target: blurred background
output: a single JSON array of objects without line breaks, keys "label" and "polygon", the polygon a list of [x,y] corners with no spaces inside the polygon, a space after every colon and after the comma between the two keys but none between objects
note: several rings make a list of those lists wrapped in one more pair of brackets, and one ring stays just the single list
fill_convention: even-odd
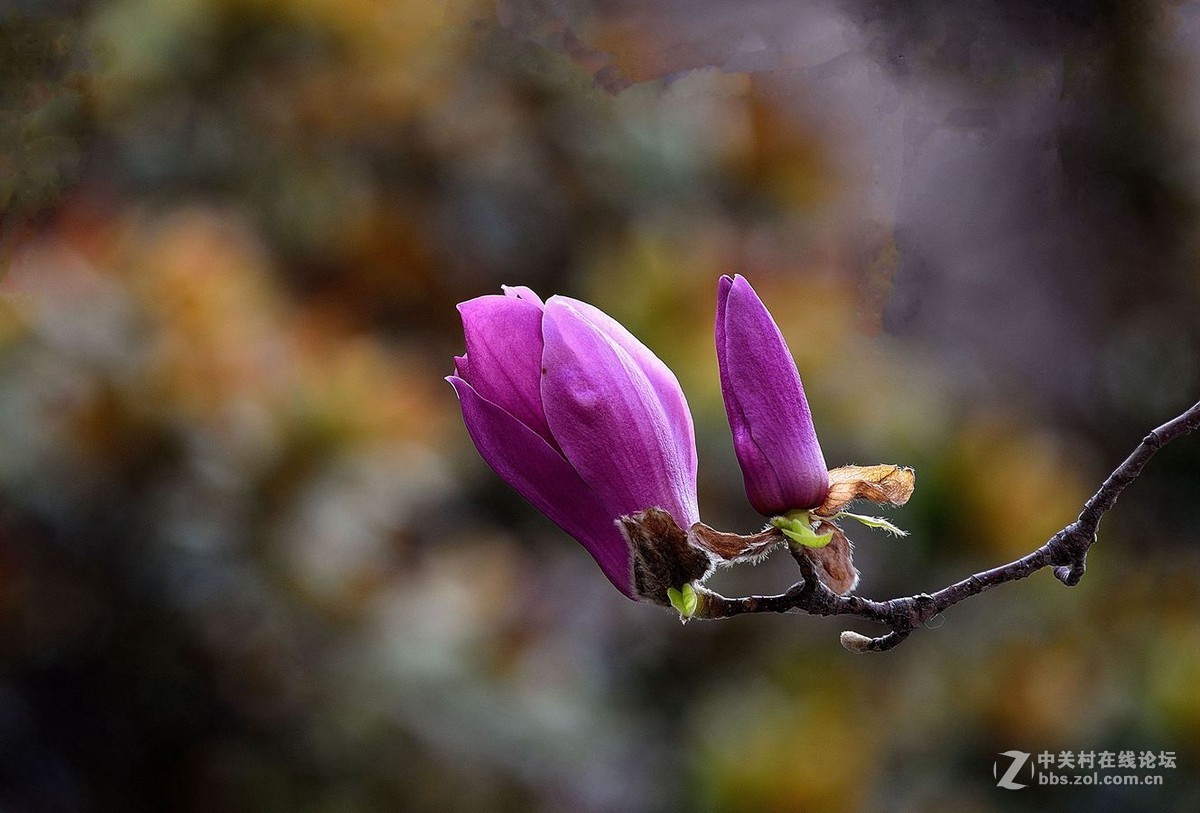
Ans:
[{"label": "blurred background", "polygon": [[[581,548],[507,489],[470,446],[446,375],[463,343],[454,303],[516,283],[587,299],[623,322],[677,371],[697,418],[702,513],[714,527],[751,532],[761,523],[746,503],[719,395],[711,324],[719,274],[745,273],[779,320],[803,373],[828,463],[899,462],[917,467],[917,495],[890,517],[913,534],[902,541],[854,528],[863,594],[881,599],[931,589],[1027,552],[1074,517],[1086,497],[1147,431],[1197,401],[1200,381],[1200,4],[1130,0],[921,3],[749,0],[2,0],[0,21],[0,811],[601,811],[1016,810],[1035,804],[1078,810],[1200,810],[1200,437],[1167,447],[1105,520],[1084,582],[1068,590],[1045,573],[965,603],[891,654],[853,657],[836,643],[841,629],[878,632],[862,622],[787,616],[680,625],[674,614],[620,597]],[[1161,787],[996,788],[993,767],[1001,751],[1175,751]],[[787,556],[715,578],[724,593],[779,592],[797,577]]]}]

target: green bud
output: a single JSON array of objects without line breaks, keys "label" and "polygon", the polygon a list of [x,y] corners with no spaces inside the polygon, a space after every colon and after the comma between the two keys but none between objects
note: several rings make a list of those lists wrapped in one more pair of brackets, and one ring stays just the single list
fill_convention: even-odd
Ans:
[{"label": "green bud", "polygon": [[690,583],[685,583],[681,589],[667,588],[667,595],[672,607],[678,611],[683,619],[690,619],[695,613],[698,606],[698,595]]},{"label": "green bud", "polygon": [[683,611],[684,616],[688,618],[692,617],[696,611],[698,603],[698,596],[692,585],[689,583],[684,585],[681,592]]},{"label": "green bud", "polygon": [[794,511],[785,516],[778,516],[771,519],[770,524],[781,531],[789,540],[803,546],[813,548],[820,548],[830,544],[834,535],[830,532],[819,536],[813,531],[811,517],[808,511]]}]

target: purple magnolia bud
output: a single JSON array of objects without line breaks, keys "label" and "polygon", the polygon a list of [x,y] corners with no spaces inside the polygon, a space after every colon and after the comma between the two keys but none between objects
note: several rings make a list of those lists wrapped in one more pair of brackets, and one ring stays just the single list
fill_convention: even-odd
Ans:
[{"label": "purple magnolia bud", "polygon": [[557,295],[544,303],[527,287],[505,287],[503,296],[484,296],[459,304],[468,350],[456,360],[456,374],[447,378],[457,391],[467,430],[484,460],[514,489],[586,547],[615,586],[630,598],[636,597],[630,548],[615,521],[651,508],[662,508],[685,530],[699,520],[696,492],[697,459],[692,418],[677,379],[667,366],[617,322],[589,304]]},{"label": "purple magnolia bud", "polygon": [[747,280],[739,275],[733,278],[722,276],[719,285],[716,325],[716,345],[722,390],[735,447],[749,501],[758,512],[770,516],[819,507],[830,489],[829,477],[796,365],[774,320]]}]

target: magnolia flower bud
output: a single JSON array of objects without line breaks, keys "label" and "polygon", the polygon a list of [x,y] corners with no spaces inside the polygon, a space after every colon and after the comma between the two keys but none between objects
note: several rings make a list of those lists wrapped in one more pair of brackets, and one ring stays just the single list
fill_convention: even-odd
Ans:
[{"label": "magnolia flower bud", "polygon": [[829,478],[800,377],[786,343],[774,320],[746,279],[740,276],[720,279],[716,323],[716,346],[724,402],[749,501],[758,512],[769,517],[820,506],[829,491]]},{"label": "magnolia flower bud", "polygon": [[654,507],[663,510],[683,529],[699,521],[696,491],[697,458],[692,418],[678,381],[666,365],[616,321],[586,303],[557,295],[543,303],[529,288],[505,288],[505,296],[484,296],[459,304],[468,350],[456,360],[456,373],[446,378],[457,392],[467,430],[484,460],[514,489],[586,547],[615,586],[627,596],[636,599],[632,555],[616,521]]}]

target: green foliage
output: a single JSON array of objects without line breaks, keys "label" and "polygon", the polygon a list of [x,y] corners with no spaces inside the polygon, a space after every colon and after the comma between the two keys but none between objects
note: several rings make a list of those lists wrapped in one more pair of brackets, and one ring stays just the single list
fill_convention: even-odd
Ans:
[{"label": "green foliage", "polygon": [[816,534],[812,526],[813,521],[808,512],[794,512],[785,517],[775,517],[770,520],[770,524],[780,530],[789,540],[805,547],[818,548],[824,547],[832,541],[833,533],[829,532],[820,535]]}]

